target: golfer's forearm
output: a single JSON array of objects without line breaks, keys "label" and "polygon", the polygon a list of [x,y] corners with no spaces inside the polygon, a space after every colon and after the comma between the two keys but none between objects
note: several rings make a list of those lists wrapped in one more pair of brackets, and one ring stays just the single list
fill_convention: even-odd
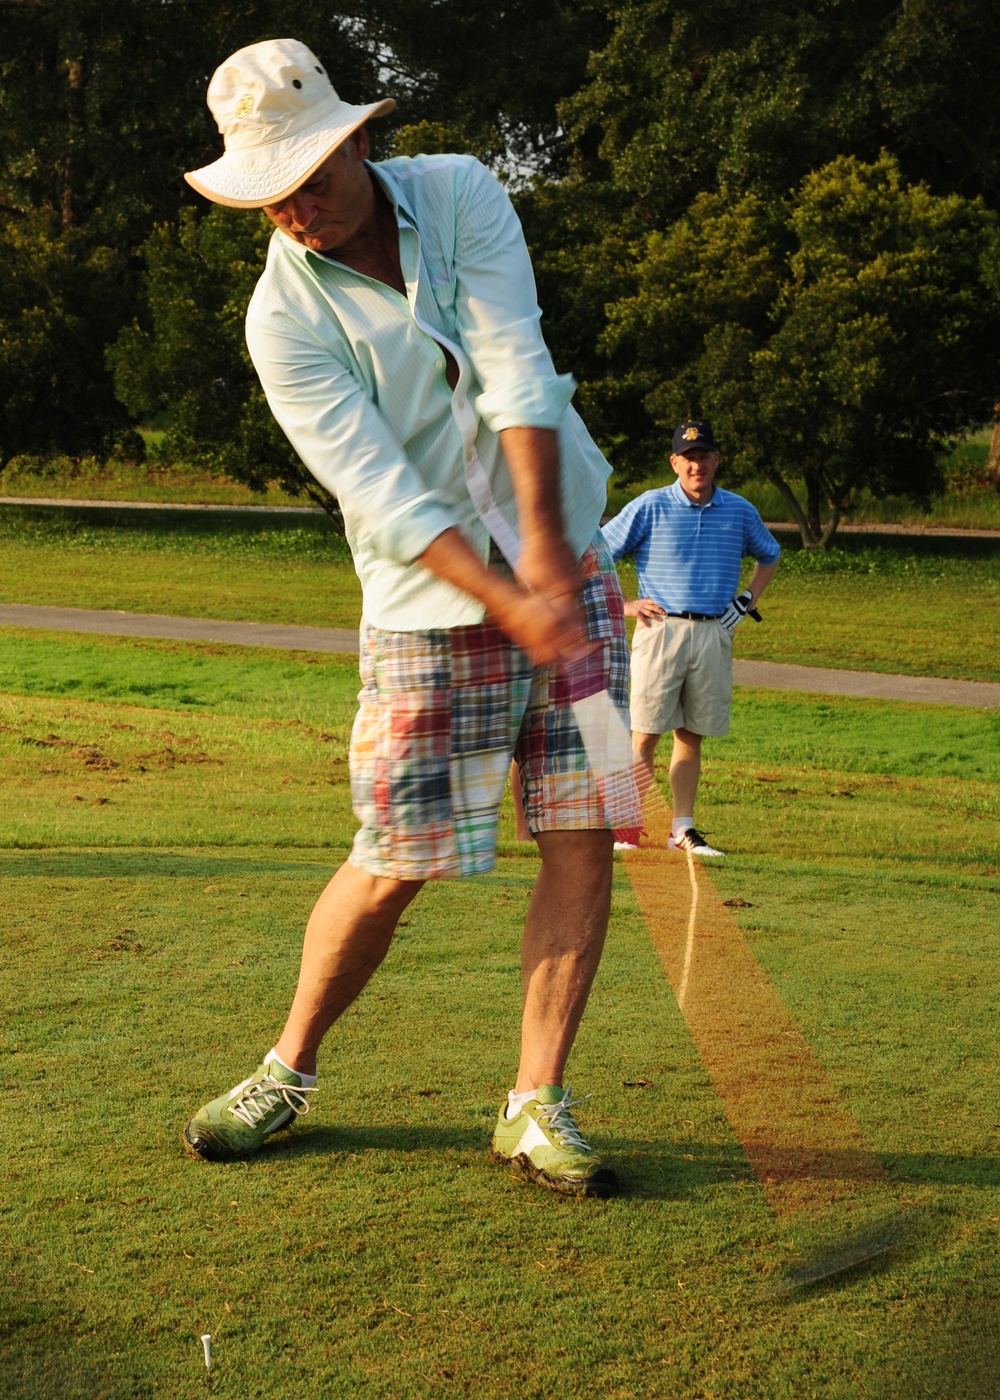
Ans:
[{"label": "golfer's forearm", "polygon": [[748,583],[748,587],[753,596],[754,602],[758,600],[778,569],[778,562],[765,565],[757,564]]},{"label": "golfer's forearm", "polygon": [[514,584],[484,564],[459,531],[453,527],[436,537],[420,556],[418,562],[439,578],[451,584],[483,603],[489,613],[495,617],[499,616],[521,590]]},{"label": "golfer's forearm", "polygon": [[564,527],[561,497],[559,440],[555,430],[530,427],[512,427],[501,430],[500,439],[504,455],[509,467],[517,504],[520,531],[523,542],[536,535],[545,535],[561,541]]}]

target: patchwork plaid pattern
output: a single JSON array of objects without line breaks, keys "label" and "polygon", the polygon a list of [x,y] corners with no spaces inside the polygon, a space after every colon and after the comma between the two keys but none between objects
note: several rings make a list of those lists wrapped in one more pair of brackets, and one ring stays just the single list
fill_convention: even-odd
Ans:
[{"label": "patchwork plaid pattern", "polygon": [[[572,682],[558,666],[537,667],[490,622],[477,625],[415,632],[395,632],[363,625],[361,637],[361,693],[352,735],[350,760],[353,809],[361,825],[352,849],[352,862],[370,873],[396,879],[430,879],[482,873],[493,868],[500,806],[512,755],[519,761],[527,819],[533,830],[606,829],[638,820],[638,801],[633,784],[591,773],[572,709]],[[581,599],[588,637],[600,643],[590,663],[617,706],[627,713],[629,664],[622,599],[613,563],[599,535],[583,556],[585,583]],[[494,557],[493,567],[507,568]]]}]

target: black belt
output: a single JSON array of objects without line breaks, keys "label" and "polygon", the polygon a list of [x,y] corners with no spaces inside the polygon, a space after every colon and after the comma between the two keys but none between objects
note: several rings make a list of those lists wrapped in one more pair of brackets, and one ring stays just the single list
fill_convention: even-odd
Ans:
[{"label": "black belt", "polygon": [[722,614],[704,614],[699,612],[687,611],[669,612],[665,614],[667,617],[678,618],[689,620],[717,620]]}]

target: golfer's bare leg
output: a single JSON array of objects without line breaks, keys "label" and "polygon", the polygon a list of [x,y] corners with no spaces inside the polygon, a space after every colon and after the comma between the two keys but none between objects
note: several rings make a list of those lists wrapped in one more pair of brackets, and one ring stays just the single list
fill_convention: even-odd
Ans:
[{"label": "golfer's bare leg", "polygon": [[524,997],[521,1058],[515,1090],[524,1093],[543,1084],[561,1085],[565,1065],[577,1031],[602,954],[610,911],[613,833],[604,831],[564,831],[537,833],[536,838],[543,863],[529,904],[522,944],[522,973]]},{"label": "golfer's bare leg", "polygon": [[514,816],[515,836],[518,841],[529,841],[533,839],[532,834],[528,825],[524,809],[519,766],[516,761],[512,761],[510,767],[510,783]]},{"label": "golfer's bare leg", "polygon": [[338,870],[319,898],[307,925],[297,988],[287,1022],[275,1049],[285,1064],[305,1074],[315,1074],[317,1051],[327,1030],[360,993],[387,954],[399,917],[421,888],[423,881],[399,881],[371,875],[348,862]]},{"label": "golfer's bare leg", "polygon": [[682,728],[674,730],[669,777],[673,800],[673,817],[693,817],[701,767],[702,736]]}]

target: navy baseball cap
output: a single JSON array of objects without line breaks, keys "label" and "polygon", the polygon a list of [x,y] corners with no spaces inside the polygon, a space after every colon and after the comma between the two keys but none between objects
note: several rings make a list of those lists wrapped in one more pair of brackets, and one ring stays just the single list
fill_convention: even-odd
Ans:
[{"label": "navy baseball cap", "polygon": [[703,420],[689,420],[678,427],[674,432],[672,442],[672,451],[674,455],[680,455],[690,450],[697,449],[715,452],[719,450],[710,425]]}]

